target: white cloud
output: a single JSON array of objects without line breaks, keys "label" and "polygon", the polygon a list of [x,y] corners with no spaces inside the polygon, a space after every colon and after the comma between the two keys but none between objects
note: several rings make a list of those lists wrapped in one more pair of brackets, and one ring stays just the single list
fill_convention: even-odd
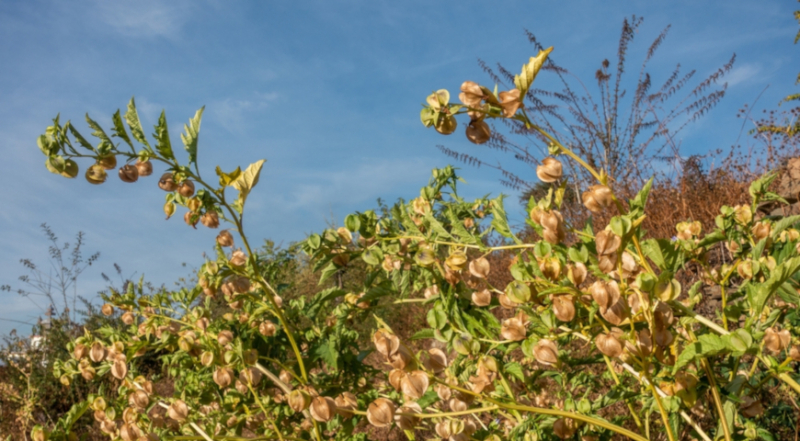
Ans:
[{"label": "white cloud", "polygon": [[733,69],[727,77],[727,82],[730,87],[734,86],[738,84],[747,82],[755,77],[763,71],[759,64],[751,63],[749,64],[744,64]]},{"label": "white cloud", "polygon": [[243,99],[227,99],[213,103],[207,107],[214,115],[214,120],[231,132],[239,131],[246,126],[246,119],[249,113],[256,112],[265,108],[279,97],[278,93],[274,92],[263,93],[261,92],[254,92],[251,96]]}]

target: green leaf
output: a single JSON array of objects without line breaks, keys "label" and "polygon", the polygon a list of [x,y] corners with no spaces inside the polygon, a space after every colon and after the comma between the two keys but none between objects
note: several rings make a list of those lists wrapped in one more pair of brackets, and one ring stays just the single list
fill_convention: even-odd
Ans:
[{"label": "green leaf", "polygon": [[134,98],[132,97],[127,107],[127,110],[124,116],[126,121],[128,124],[133,137],[139,142],[144,145],[149,149],[150,146],[145,136],[135,104]]},{"label": "green leaf", "polygon": [[504,195],[501,195],[491,201],[493,218],[491,225],[500,235],[513,240],[518,244],[522,244],[522,241],[511,232],[505,210],[503,206],[503,201]]},{"label": "green leaf", "polygon": [[675,273],[683,263],[683,254],[678,246],[669,240],[665,239],[649,239],[642,242],[642,252],[655,263],[661,270],[668,270]]},{"label": "green leaf", "polygon": [[447,324],[447,318],[445,312],[437,308],[435,308],[428,311],[427,317],[427,321],[429,325],[433,328],[440,330]]},{"label": "green leaf", "polygon": [[377,266],[382,262],[383,258],[383,254],[380,248],[371,248],[373,249],[368,249],[363,252],[361,256],[363,261],[370,265]]},{"label": "green leaf", "polygon": [[170,140],[165,112],[163,109],[156,126],[154,126],[155,132],[153,136],[157,140],[156,149],[165,159],[175,159]]},{"label": "green leaf", "polygon": [[197,152],[198,138],[204,106],[203,105],[196,113],[194,117],[189,120],[189,124],[184,126],[185,133],[181,133],[181,138],[189,157],[189,163],[196,163],[197,159]]},{"label": "green leaf", "polygon": [[338,268],[333,262],[329,262],[327,266],[321,271],[319,285],[321,285],[330,277],[337,272]]},{"label": "green leaf", "polygon": [[433,390],[430,390],[423,395],[418,401],[417,399],[417,404],[419,404],[422,409],[424,409],[436,402],[439,398],[437,392]]},{"label": "green leaf", "polygon": [[639,192],[634,199],[630,200],[630,212],[632,216],[637,218],[644,214],[645,206],[654,181],[652,176]]},{"label": "green leaf", "polygon": [[751,307],[755,313],[760,314],[764,307],[770,296],[777,291],[779,287],[800,270],[800,257],[796,257],[787,260],[780,264],[771,272],[768,280],[764,284],[757,285],[754,298],[751,299],[752,302]]},{"label": "green leaf", "polygon": [[243,209],[246,199],[252,189],[257,185],[262,167],[265,161],[263,159],[251,164],[247,168],[231,185],[239,191],[239,196],[237,200],[240,203],[240,207]]},{"label": "green leaf", "polygon": [[70,132],[80,145],[89,150],[95,153],[95,150],[91,143],[90,143],[76,130],[72,124],[68,122],[67,126]]},{"label": "green leaf", "polygon": [[428,211],[430,212],[425,213],[425,218],[429,223],[432,230],[441,238],[450,239],[454,239],[452,235],[448,232],[440,222],[433,216],[432,211]]},{"label": "green leaf", "polygon": [[508,374],[518,379],[519,380],[524,382],[525,378],[522,367],[519,363],[515,362],[511,362],[504,366],[504,371]]},{"label": "green leaf", "polygon": [[225,187],[229,186],[241,176],[241,170],[239,166],[233,171],[229,173],[224,173],[218,165],[215,170],[219,178],[219,182],[221,187]]},{"label": "green leaf", "polygon": [[716,230],[702,238],[697,245],[698,248],[706,247],[707,246],[722,241],[726,239],[725,235],[721,230]]},{"label": "green leaf", "polygon": [[90,118],[88,112],[85,116],[88,125],[94,130],[91,134],[101,140],[101,143],[97,150],[104,150],[109,149],[114,146],[113,142],[111,140],[99,124]]},{"label": "green leaf", "polygon": [[416,340],[434,338],[434,330],[429,328],[426,328],[415,333],[411,338],[412,340]]},{"label": "green leaf", "polygon": [[516,88],[520,90],[522,99],[524,99],[524,97],[553,48],[551,47],[539,52],[536,57],[531,57],[528,63],[522,66],[521,73],[515,76],[514,81]]},{"label": "green leaf", "polygon": [[373,287],[366,291],[365,295],[360,300],[365,302],[380,298],[394,293],[391,282],[384,282],[379,285]]},{"label": "green leaf", "polygon": [[716,355],[728,349],[726,342],[720,336],[709,334],[704,334],[699,337],[697,342],[687,345],[678,357],[673,368],[673,373],[677,373],[680,368],[702,356]]},{"label": "green leaf", "polygon": [[569,258],[574,262],[578,262],[585,263],[588,261],[589,256],[587,247],[584,245],[580,245],[580,249],[574,248],[569,248],[568,253]]},{"label": "green leaf", "polygon": [[800,215],[796,215],[792,216],[786,217],[777,222],[772,225],[771,238],[772,236],[773,241],[777,240],[782,232],[786,229],[800,222]]},{"label": "green leaf", "polygon": [[122,117],[119,110],[117,110],[112,117],[113,126],[112,131],[112,136],[122,139],[128,145],[133,148],[132,142],[128,135],[123,123]]},{"label": "green leaf", "polygon": [[331,288],[322,291],[316,294],[313,298],[309,304],[308,309],[308,314],[310,318],[313,318],[324,304],[334,299],[345,295],[346,291],[339,289],[335,288]]},{"label": "green leaf", "polygon": [[327,366],[336,372],[338,361],[339,355],[334,342],[329,340],[320,345],[315,349],[314,354],[319,358],[324,361]]},{"label": "green leaf", "polygon": [[358,215],[354,214],[350,214],[345,217],[344,225],[347,229],[352,232],[358,231],[360,227],[360,220]]}]

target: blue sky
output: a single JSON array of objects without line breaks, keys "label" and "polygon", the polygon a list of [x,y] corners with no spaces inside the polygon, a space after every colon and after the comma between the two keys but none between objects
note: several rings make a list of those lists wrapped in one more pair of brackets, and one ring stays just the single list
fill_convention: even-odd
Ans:
[{"label": "blue sky", "polygon": [[[101,186],[91,186],[82,179],[67,180],[48,173],[34,141],[57,113],[81,125],[85,112],[108,127],[111,114],[135,95],[144,124],[150,128],[164,108],[177,145],[179,130],[198,107],[206,106],[200,138],[200,171],[212,177],[215,164],[226,170],[267,158],[261,182],[248,201],[248,229],[257,243],[264,237],[288,244],[343,218],[348,212],[372,208],[378,196],[388,201],[415,196],[432,169],[451,162],[434,147],[439,143],[492,160],[494,153],[469,144],[461,132],[445,139],[419,123],[420,102],[435,88],[457,89],[465,78],[488,83],[476,59],[517,68],[534,53],[523,32],[531,29],[544,44],[556,46],[552,56],[591,86],[594,73],[604,58],[614,59],[622,19],[633,14],[646,18],[632,47],[634,72],[649,42],[669,23],[670,35],[649,67],[656,83],[663,81],[677,62],[705,77],[737,53],[735,69],[727,79],[730,89],[723,103],[681,135],[683,153],[698,153],[735,144],[743,121],[734,117],[741,105],[752,103],[767,85],[756,107],[773,108],[787,93],[794,92],[800,47],[791,44],[798,27],[790,14],[800,6],[794,0],[724,1],[539,1],[457,2],[377,1],[233,2],[211,1],[6,1],[0,2],[0,184],[3,209],[0,214],[0,284],[13,284],[24,269],[17,261],[24,256],[45,264],[47,244],[38,227],[46,221],[62,239],[71,239],[77,231],[86,231],[87,251],[101,251],[102,257],[79,281],[80,292],[89,297],[103,287],[100,272],[112,273],[116,262],[126,275],[143,274],[155,284],[170,283],[188,271],[181,264],[198,265],[216,235],[208,229],[191,230],[178,218],[165,223],[161,209],[164,193],[157,189],[155,176],[129,185],[115,178]],[[465,195],[506,192],[491,170],[464,167]],[[27,299],[0,291],[0,317],[33,322],[41,312]],[[0,334],[29,327],[0,320]],[[511,203],[512,214],[521,220],[522,210]]]}]

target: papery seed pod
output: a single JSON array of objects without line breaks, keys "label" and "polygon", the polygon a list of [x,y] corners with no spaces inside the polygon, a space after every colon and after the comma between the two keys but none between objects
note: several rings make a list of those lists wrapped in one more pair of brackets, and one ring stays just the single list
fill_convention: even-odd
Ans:
[{"label": "papery seed pod", "polygon": [[429,385],[429,378],[425,372],[417,370],[410,373],[401,380],[400,384],[400,388],[403,394],[413,400],[419,400],[425,393]]},{"label": "papery seed pod", "polygon": [[231,342],[232,342],[234,337],[233,333],[229,330],[223,330],[218,333],[217,341],[221,346],[225,346]]},{"label": "papery seed pod", "polygon": [[223,230],[217,236],[216,240],[219,245],[223,247],[232,247],[234,243],[233,237],[229,231]]},{"label": "papery seed pod", "polygon": [[596,246],[598,255],[610,255],[616,253],[621,244],[621,238],[608,229],[598,232],[595,238]]},{"label": "papery seed pod", "polygon": [[540,270],[545,277],[546,278],[552,281],[556,281],[560,278],[561,272],[562,267],[560,261],[557,257],[551,256],[553,257],[546,257],[541,260],[538,265]]},{"label": "papery seed pod", "polygon": [[121,426],[120,431],[120,438],[124,441],[136,441],[140,438],[141,434],[140,429],[136,425],[127,423]]},{"label": "papery seed pod", "polygon": [[675,279],[670,279],[672,280],[667,280],[657,283],[654,290],[654,294],[663,302],[673,300],[679,296],[680,296],[682,288],[680,283]]},{"label": "papery seed pod", "polygon": [[229,261],[230,265],[237,268],[242,267],[246,264],[247,257],[243,251],[239,250],[234,250]]},{"label": "papery seed pod", "polygon": [[479,107],[484,97],[483,89],[476,83],[471,81],[466,81],[462,83],[460,90],[459,98],[461,102],[470,107],[476,108]]},{"label": "papery seed pod", "polygon": [[135,317],[133,313],[129,311],[122,314],[121,319],[126,325],[132,325],[135,321]]},{"label": "papery seed pod", "polygon": [[219,227],[219,217],[216,211],[209,211],[200,217],[200,223],[207,227],[213,229]]},{"label": "papery seed pod", "polygon": [[111,368],[111,372],[114,377],[118,379],[124,379],[127,374],[128,369],[124,360],[118,359],[113,364]]},{"label": "papery seed pod", "polygon": [[145,409],[149,404],[149,398],[147,393],[143,390],[137,390],[129,395],[128,401],[130,406],[140,409]]},{"label": "papery seed pod", "polygon": [[447,356],[443,350],[436,348],[432,348],[427,351],[428,357],[423,360],[423,364],[425,368],[431,371],[436,374],[440,373],[446,369],[448,362]]},{"label": "papery seed pod", "polygon": [[614,281],[606,282],[598,280],[589,287],[589,291],[593,299],[599,306],[601,312],[618,301],[620,297],[620,294],[618,284]]},{"label": "papery seed pod", "polygon": [[221,367],[216,369],[213,375],[213,381],[221,388],[227,388],[233,381],[233,372],[231,368],[225,367]]},{"label": "papery seed pod", "polygon": [[513,309],[516,307],[516,303],[515,303],[509,299],[509,297],[505,294],[501,294],[498,296],[498,300],[501,307],[505,309]]},{"label": "papery seed pod", "polygon": [[379,330],[374,333],[372,341],[378,352],[387,357],[395,353],[399,350],[400,344],[399,337],[384,330]]},{"label": "papery seed pod", "polygon": [[127,164],[120,168],[118,174],[120,179],[124,182],[128,183],[132,183],[137,181],[139,176],[138,170],[134,165]]},{"label": "papery seed pod", "polygon": [[312,401],[309,410],[313,419],[319,422],[328,422],[336,415],[336,405],[333,398],[322,396],[317,396]]},{"label": "papery seed pod", "polygon": [[288,398],[287,400],[288,404],[293,411],[298,413],[303,411],[307,409],[311,404],[312,398],[307,392],[303,390],[295,389],[288,394]]},{"label": "papery seed pod", "polygon": [[498,96],[500,100],[500,106],[503,110],[504,117],[509,118],[513,117],[522,105],[520,90],[515,88],[508,91],[500,92]]},{"label": "papery seed pod", "polygon": [[562,163],[553,157],[545,157],[541,165],[537,166],[536,173],[538,178],[545,183],[551,183],[556,181],[562,177]]},{"label": "papery seed pod", "polygon": [[526,335],[527,318],[521,311],[517,316],[504,320],[501,327],[501,334],[504,339],[514,341],[520,341],[525,339]]},{"label": "papery seed pod", "polygon": [[452,115],[446,114],[441,114],[438,120],[434,126],[435,130],[441,134],[445,135],[449,135],[453,133],[456,129],[458,124],[456,119]]},{"label": "papery seed pod", "polygon": [[452,412],[461,412],[466,411],[469,407],[468,403],[457,398],[451,398],[448,402],[448,406]]},{"label": "papery seed pod", "polygon": [[481,279],[485,279],[489,275],[491,266],[488,260],[483,257],[474,260],[469,263],[469,271],[473,276]]},{"label": "papery seed pod", "polygon": [[790,332],[786,329],[779,331],[773,327],[765,329],[764,342],[764,346],[773,354],[777,355],[786,349],[791,342],[791,337]]},{"label": "papery seed pod", "polygon": [[577,425],[573,419],[569,418],[560,418],[553,423],[553,430],[554,434],[563,440],[571,438],[577,430]]},{"label": "papery seed pod", "polygon": [[748,418],[754,418],[764,413],[764,409],[760,401],[750,396],[743,397],[740,406],[740,411],[742,415]]},{"label": "papery seed pod", "polygon": [[558,348],[555,342],[548,339],[540,339],[534,347],[532,351],[536,360],[545,365],[554,365],[558,363]]},{"label": "papery seed pod", "polygon": [[558,230],[563,229],[563,218],[560,212],[556,210],[547,210],[542,213],[540,217],[541,224],[543,228],[551,230]]},{"label": "papery seed pod", "polygon": [[466,218],[463,220],[463,224],[466,229],[471,229],[474,227],[475,223],[474,219],[470,217],[471,218]]},{"label": "papery seed pod", "polygon": [[145,177],[151,175],[153,171],[152,163],[148,160],[143,162],[141,160],[137,160],[135,167],[137,168],[138,176]]},{"label": "papery seed pod", "polygon": [[207,367],[213,364],[214,362],[215,357],[213,353],[209,351],[206,351],[202,353],[200,360],[201,360],[201,364]]},{"label": "papery seed pod", "polygon": [[633,256],[626,251],[621,254],[621,264],[620,277],[624,279],[630,278],[637,273],[639,268],[637,263]]},{"label": "papery seed pod", "polygon": [[577,287],[582,284],[585,280],[588,273],[586,266],[582,262],[577,262],[568,266],[567,276],[570,281],[573,285]]},{"label": "papery seed pod", "polygon": [[168,192],[172,192],[178,189],[179,187],[175,180],[173,173],[169,172],[163,174],[160,178],[158,182],[159,188],[163,190]]},{"label": "papery seed pod", "polygon": [[437,285],[426,287],[423,294],[426,299],[430,299],[432,297],[439,295],[440,291],[439,290],[439,286]]},{"label": "papery seed pod", "polygon": [[391,425],[394,419],[395,410],[395,406],[393,402],[385,398],[378,398],[369,405],[367,411],[367,418],[370,423],[371,424],[376,427],[385,427]]},{"label": "papery seed pod", "polygon": [[656,328],[664,328],[669,326],[673,324],[674,320],[674,314],[670,306],[663,302],[659,302],[656,306],[654,313],[654,320]]},{"label": "papery seed pod", "polygon": [[792,360],[796,361],[800,361],[800,346],[796,345],[792,345],[790,349],[789,354]]},{"label": "papery seed pod", "polygon": [[251,367],[240,371],[239,380],[246,384],[251,384],[256,387],[260,382],[262,378],[262,374],[261,371],[254,367]]},{"label": "papery seed pod", "polygon": [[467,261],[467,257],[465,253],[461,251],[456,251],[451,253],[445,261],[445,264],[453,271],[459,271],[463,270],[466,265]]},{"label": "papery seed pod", "polygon": [[598,334],[595,340],[596,345],[599,351],[608,357],[615,358],[622,354],[623,350],[623,346],[620,340],[623,334],[622,330],[618,328],[612,328],[611,332]]},{"label": "papery seed pod", "polygon": [[393,354],[389,355],[388,360],[393,367],[397,369],[404,369],[408,368],[409,370],[416,366],[413,355],[407,347],[401,344],[398,351]]},{"label": "papery seed pod", "polygon": [[750,279],[754,276],[753,261],[751,260],[743,260],[737,265],[736,269],[739,276],[745,279]]},{"label": "papery seed pod", "polygon": [[395,390],[399,391],[401,388],[402,380],[408,375],[405,371],[401,369],[394,369],[389,373],[388,378],[389,382]]},{"label": "papery seed pod", "polygon": [[473,292],[471,296],[472,303],[476,306],[480,307],[487,306],[491,303],[492,296],[489,290],[485,289],[484,290]]},{"label": "papery seed pod", "polygon": [[180,195],[186,198],[190,198],[194,195],[195,189],[194,183],[190,180],[186,179],[180,185],[177,190]]},{"label": "papery seed pod", "polygon": [[599,256],[598,261],[598,269],[605,274],[609,274],[616,269],[617,259],[617,254],[612,254],[608,255],[603,255]]},{"label": "papery seed pod", "polygon": [[102,343],[98,342],[94,342],[89,353],[89,358],[94,362],[98,363],[104,360],[106,356],[106,350]]},{"label": "papery seed pod", "polygon": [[111,436],[116,437],[117,433],[117,426],[116,422],[108,418],[101,422],[100,425],[101,431]]},{"label": "papery seed pod", "polygon": [[344,392],[335,398],[335,402],[337,409],[338,414],[345,418],[350,418],[354,415],[352,411],[358,409],[358,404],[357,399],[355,395],[349,392]]},{"label": "papery seed pod", "polygon": [[191,212],[186,212],[184,215],[184,222],[188,225],[194,227],[192,228],[196,228],[196,224],[197,224],[199,220],[199,216],[195,213]]},{"label": "papery seed pod", "polygon": [[109,316],[113,315],[114,311],[114,309],[113,305],[106,303],[101,307],[101,311],[105,316]]},{"label": "papery seed pod", "polygon": [[486,122],[482,120],[471,120],[466,130],[466,136],[470,142],[478,145],[486,143],[491,137],[491,130]]},{"label": "papery seed pod", "polygon": [[91,184],[97,185],[101,184],[105,182],[107,178],[107,174],[104,168],[98,164],[94,164],[88,168],[85,174],[86,180]]},{"label": "papery seed pod", "polygon": [[246,394],[250,391],[247,385],[241,381],[239,380],[235,380],[234,387],[237,391],[243,395],[248,395]]},{"label": "papery seed pod", "polygon": [[276,328],[273,322],[269,321],[265,321],[259,324],[259,334],[260,332],[263,336],[270,337],[276,334]]},{"label": "papery seed pod", "polygon": [[449,400],[451,398],[452,392],[450,388],[443,384],[437,384],[433,387],[438,396],[440,400],[445,401]]},{"label": "papery seed pod", "polygon": [[93,417],[97,422],[101,422],[105,420],[106,418],[106,413],[102,410],[95,410],[93,413]]},{"label": "papery seed pod", "polygon": [[751,209],[749,205],[736,205],[734,208],[734,217],[737,222],[741,224],[749,224],[753,218],[753,214]]},{"label": "papery seed pod", "polygon": [[97,158],[97,164],[101,166],[106,170],[110,170],[116,168],[117,164],[116,156],[112,155],[106,155]]},{"label": "papery seed pod", "polygon": [[655,343],[660,346],[665,348],[671,345],[674,340],[674,336],[671,331],[667,328],[660,328],[655,330],[654,339]]},{"label": "papery seed pod", "polygon": [[605,320],[614,325],[620,325],[629,315],[629,307],[626,299],[619,299],[607,308],[600,311],[601,315]]},{"label": "papery seed pod", "polygon": [[80,360],[87,356],[89,352],[88,348],[83,344],[77,343],[73,351],[73,358],[77,360]]},{"label": "papery seed pod", "polygon": [[569,322],[573,320],[576,312],[574,302],[574,296],[567,294],[562,294],[558,295],[553,295],[552,299],[553,311],[557,319],[564,322]]},{"label": "papery seed pod", "polygon": [[529,286],[523,282],[515,280],[509,283],[506,288],[505,293],[508,299],[515,304],[521,304],[530,301],[531,297],[531,291]]},{"label": "papery seed pod", "polygon": [[[636,341],[635,345],[631,345],[635,348],[634,354],[642,358],[650,357],[653,349],[653,339],[649,329],[645,328],[638,332]],[[629,344],[626,341],[626,348]]]},{"label": "papery seed pod", "polygon": [[585,207],[592,212],[597,213],[601,212],[605,208],[609,207],[613,201],[611,191],[607,186],[601,185],[594,185],[582,194],[582,201]]},{"label": "papery seed pod", "polygon": [[178,399],[173,402],[167,409],[167,413],[170,418],[176,421],[181,422],[185,420],[188,416],[188,406],[182,400]]},{"label": "papery seed pod", "polygon": [[419,404],[415,402],[404,403],[404,405],[398,409],[395,419],[397,426],[404,430],[413,430],[419,423],[419,418],[412,415],[417,414],[421,414],[422,410]]}]

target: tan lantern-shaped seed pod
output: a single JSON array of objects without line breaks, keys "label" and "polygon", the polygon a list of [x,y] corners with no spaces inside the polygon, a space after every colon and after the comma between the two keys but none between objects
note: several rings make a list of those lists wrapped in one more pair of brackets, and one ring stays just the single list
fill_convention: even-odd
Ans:
[{"label": "tan lantern-shaped seed pod", "polygon": [[398,351],[388,357],[388,361],[394,368],[399,369],[405,369],[408,367],[415,365],[414,360],[414,356],[406,346],[401,345],[398,350]]},{"label": "tan lantern-shaped seed pod", "polygon": [[791,336],[788,330],[779,331],[774,328],[768,328],[765,330],[764,341],[764,346],[773,354],[779,354],[787,348],[791,342]]},{"label": "tan lantern-shaped seed pod", "polygon": [[438,396],[440,400],[445,401],[449,400],[451,397],[452,393],[451,389],[443,384],[437,384],[433,387]]},{"label": "tan lantern-shaped seed pod", "polygon": [[749,205],[736,205],[734,208],[734,219],[741,224],[747,224],[751,222],[753,218],[753,214],[751,209]]},{"label": "tan lantern-shaped seed pod", "polygon": [[235,380],[234,387],[237,391],[243,395],[248,395],[246,394],[250,391],[247,385],[241,381],[239,380]]},{"label": "tan lantern-shaped seed pod", "polygon": [[245,253],[240,250],[237,250],[232,253],[231,259],[230,257],[229,263],[231,266],[239,268],[245,266],[247,259]]},{"label": "tan lantern-shaped seed pod", "polygon": [[617,328],[612,328],[611,332],[598,334],[595,340],[596,345],[599,351],[605,355],[612,358],[617,357],[623,353],[623,346],[620,340],[619,340],[623,333],[621,329]]},{"label": "tan lantern-shaped seed pod", "polygon": [[214,371],[213,378],[214,382],[221,388],[227,388],[232,383],[233,379],[233,372],[231,368],[225,367],[221,367]]},{"label": "tan lantern-shaped seed pod", "polygon": [[139,176],[138,170],[134,165],[127,164],[119,169],[118,174],[120,179],[124,182],[128,183],[132,183],[137,181]]},{"label": "tan lantern-shaped seed pod", "polygon": [[800,346],[796,345],[794,345],[790,348],[789,355],[794,361],[800,361]]},{"label": "tan lantern-shaped seed pod", "polygon": [[[291,384],[293,377],[287,370],[281,370],[279,374],[279,379],[286,384]],[[315,392],[311,394],[314,396],[319,395]]]},{"label": "tan lantern-shaped seed pod", "polygon": [[389,373],[388,378],[389,382],[395,390],[399,391],[401,388],[402,380],[408,375],[405,371],[401,369],[394,369]]},{"label": "tan lantern-shaped seed pod", "polygon": [[143,177],[150,176],[153,171],[152,163],[150,161],[146,161],[142,162],[141,160],[137,160],[135,166],[138,172],[138,176]]},{"label": "tan lantern-shaped seed pod", "polygon": [[468,403],[460,399],[456,398],[451,398],[448,402],[448,406],[452,412],[461,412],[466,411],[469,407]]},{"label": "tan lantern-shaped seed pod", "polygon": [[544,277],[552,281],[557,281],[560,277],[562,268],[560,261],[557,257],[552,256],[550,257],[545,257],[540,261],[538,266]]},{"label": "tan lantern-shaped seed pod", "polygon": [[590,188],[582,194],[582,199],[584,206],[592,212],[597,213],[601,212],[605,208],[609,207],[613,202],[611,191],[607,186],[601,185],[590,186]]},{"label": "tan lantern-shaped seed pod", "polygon": [[554,434],[563,440],[565,440],[573,437],[577,429],[577,425],[573,419],[569,418],[560,418],[553,423],[553,430]]},{"label": "tan lantern-shaped seed pod", "polygon": [[399,350],[400,344],[399,337],[384,330],[379,330],[374,333],[372,341],[375,346],[377,351],[387,357],[395,353]]},{"label": "tan lantern-shaped seed pod", "polygon": [[501,335],[505,340],[518,341],[524,340],[526,336],[526,330],[527,322],[526,318],[521,311],[517,316],[504,320],[501,326]]},{"label": "tan lantern-shaped seed pod", "polygon": [[94,368],[87,364],[85,365],[81,365],[79,366],[79,370],[83,379],[87,381],[91,381],[95,376],[96,372]]},{"label": "tan lantern-shaped seed pod", "polygon": [[176,421],[181,422],[185,421],[188,416],[188,407],[184,401],[178,399],[171,404],[167,409],[167,413],[170,418]]},{"label": "tan lantern-shaped seed pod", "polygon": [[233,237],[229,231],[223,229],[217,236],[216,240],[219,245],[223,247],[232,247],[234,243]]},{"label": "tan lantern-shaped seed pod", "polygon": [[263,321],[259,326],[259,333],[263,335],[263,336],[270,337],[276,334],[276,328],[273,322],[269,321]]},{"label": "tan lantern-shaped seed pod", "polygon": [[484,93],[481,87],[477,83],[470,81],[464,81],[460,87],[461,93],[458,95],[461,102],[470,107],[476,108],[480,106],[482,101],[484,98]]},{"label": "tan lantern-shaped seed pod", "polygon": [[106,316],[111,316],[114,312],[114,308],[111,304],[105,303],[101,308],[101,312]]},{"label": "tan lantern-shaped seed pod", "polygon": [[498,297],[499,304],[500,304],[502,308],[507,309],[513,309],[516,307],[516,303],[515,303],[509,299],[509,297],[505,294],[500,294]]},{"label": "tan lantern-shaped seed pod", "polygon": [[113,364],[111,368],[111,372],[114,377],[118,379],[124,379],[127,374],[128,369],[125,361],[121,359],[117,359]]},{"label": "tan lantern-shaped seed pod", "polygon": [[601,312],[609,307],[620,299],[620,293],[618,285],[615,281],[608,282],[600,281],[600,280],[593,283],[589,288],[589,292],[594,300],[599,306]]},{"label": "tan lantern-shaped seed pod", "polygon": [[483,257],[474,260],[469,263],[469,269],[470,273],[475,277],[479,278],[484,279],[488,276],[490,272],[491,266],[488,260]]},{"label": "tan lantern-shaped seed pod", "polygon": [[101,184],[105,182],[107,178],[107,174],[105,170],[102,166],[98,164],[94,164],[88,168],[85,174],[85,178],[90,184],[97,185]]},{"label": "tan lantern-shaped seed pod", "polygon": [[417,400],[421,398],[427,390],[429,383],[429,378],[425,372],[418,370],[410,373],[401,380],[400,384],[402,393],[413,400]]},{"label": "tan lantern-shaped seed pod", "polygon": [[559,294],[552,297],[553,310],[557,319],[564,322],[571,322],[574,318],[576,313],[573,295],[567,294]]},{"label": "tan lantern-shaped seed pod", "polygon": [[89,352],[89,349],[83,344],[79,344],[81,343],[75,345],[75,347],[73,351],[73,358],[77,360],[80,360],[87,356]]},{"label": "tan lantern-shaped seed pod", "polygon": [[355,395],[349,392],[344,392],[335,398],[335,402],[337,409],[338,414],[345,418],[351,418],[353,415],[353,411],[358,408],[358,404],[357,399]]},{"label": "tan lantern-shaped seed pod", "polygon": [[548,339],[542,339],[533,347],[533,354],[537,361],[546,365],[554,365],[558,363],[558,348],[555,342]]},{"label": "tan lantern-shaped seed pod", "polygon": [[764,409],[760,401],[756,399],[751,396],[747,396],[742,399],[740,406],[740,411],[742,415],[748,418],[754,418],[764,413]]},{"label": "tan lantern-shaped seed pod", "polygon": [[219,217],[216,211],[207,211],[200,219],[200,223],[207,227],[214,229],[219,227]]},{"label": "tan lantern-shaped seed pod", "polygon": [[616,253],[621,244],[621,238],[609,230],[605,230],[598,232],[595,238],[597,254],[602,255],[610,255]]},{"label": "tan lantern-shaped seed pod", "polygon": [[419,423],[419,418],[412,415],[423,413],[419,404],[415,402],[408,402],[398,409],[395,419],[397,426],[404,430],[413,430]]},{"label": "tan lantern-shaped seed pod", "polygon": [[309,409],[312,417],[315,420],[319,422],[329,422],[336,414],[336,405],[333,398],[321,396],[317,396],[312,401]]},{"label": "tan lantern-shaped seed pod", "polygon": [[513,117],[522,105],[521,99],[521,94],[520,90],[515,88],[508,91],[501,92],[497,95],[500,100],[500,106],[503,110],[504,117],[509,118]]},{"label": "tan lantern-shaped seed pod", "polygon": [[225,346],[233,341],[234,337],[232,331],[228,330],[224,330],[219,332],[217,339],[218,342],[221,346]]},{"label": "tan lantern-shaped seed pod", "polygon": [[262,373],[256,367],[251,367],[240,371],[239,380],[246,384],[251,384],[256,387],[260,382],[262,378]]},{"label": "tan lantern-shaped seed pod", "polygon": [[632,255],[625,251],[621,256],[621,263],[620,278],[626,279],[636,275],[639,269],[638,265],[636,261]]},{"label": "tan lantern-shaped seed pod", "polygon": [[582,284],[585,280],[587,276],[588,272],[584,263],[577,262],[568,266],[567,276],[571,283],[577,287]]},{"label": "tan lantern-shaped seed pod", "polygon": [[466,130],[466,136],[470,142],[480,145],[486,143],[491,137],[491,130],[486,122],[482,120],[471,120]]},{"label": "tan lantern-shaped seed pod", "polygon": [[551,183],[556,181],[562,177],[562,163],[553,157],[546,157],[542,162],[542,164],[538,166],[536,170],[537,176],[540,180],[546,183]]},{"label": "tan lantern-shaped seed pod", "polygon": [[423,359],[423,364],[425,368],[431,371],[436,374],[440,373],[445,370],[448,364],[447,356],[444,351],[438,348],[432,348],[427,351],[427,357]]},{"label": "tan lantern-shaped seed pod", "polygon": [[625,319],[629,317],[629,307],[626,299],[620,299],[607,308],[600,310],[601,316],[610,323],[617,326],[621,324]]},{"label": "tan lantern-shaped seed pod", "polygon": [[173,173],[163,173],[158,182],[159,188],[163,190],[168,192],[172,192],[178,189],[179,187],[175,181]]},{"label": "tan lantern-shaped seed pod", "polygon": [[177,190],[180,195],[186,198],[192,197],[194,195],[195,189],[194,183],[190,180],[186,179],[180,185]]},{"label": "tan lantern-shaped seed pod", "polygon": [[465,253],[461,251],[456,251],[451,253],[445,261],[445,264],[453,271],[460,271],[464,269],[467,263],[467,257]]},{"label": "tan lantern-shaped seed pod", "polygon": [[376,427],[385,427],[391,425],[394,419],[395,410],[395,406],[393,402],[385,398],[378,398],[369,405],[367,411],[367,418],[370,424]]},{"label": "tan lantern-shaped seed pod", "polygon": [[654,336],[654,340],[657,345],[665,348],[671,345],[674,340],[674,336],[671,331],[667,328],[656,329]]},{"label": "tan lantern-shaped seed pod", "polygon": [[303,411],[307,409],[311,404],[312,398],[309,393],[303,390],[295,389],[288,394],[288,404],[293,411],[298,413]]},{"label": "tan lantern-shaped seed pod", "polygon": [[617,258],[617,254],[603,255],[599,256],[598,261],[598,269],[605,274],[609,274],[616,269]]},{"label": "tan lantern-shaped seed pod", "polygon": [[126,325],[132,325],[135,321],[135,317],[133,313],[129,311],[122,314],[121,319]]},{"label": "tan lantern-shaped seed pod", "polygon": [[487,306],[491,304],[491,300],[492,296],[489,290],[485,289],[484,290],[473,292],[471,298],[472,302],[475,306],[482,307]]},{"label": "tan lantern-shaped seed pod", "polygon": [[212,365],[214,362],[215,357],[213,353],[209,351],[204,351],[206,352],[203,352],[200,358],[201,362],[201,364],[207,367]]},{"label": "tan lantern-shaped seed pod", "polygon": [[104,360],[106,356],[106,350],[102,343],[98,342],[94,342],[91,347],[89,354],[89,358],[94,362],[98,363]]},{"label": "tan lantern-shaped seed pod", "polygon": [[129,395],[129,404],[133,407],[140,409],[145,409],[149,404],[149,398],[147,393],[143,390],[137,390]]}]

